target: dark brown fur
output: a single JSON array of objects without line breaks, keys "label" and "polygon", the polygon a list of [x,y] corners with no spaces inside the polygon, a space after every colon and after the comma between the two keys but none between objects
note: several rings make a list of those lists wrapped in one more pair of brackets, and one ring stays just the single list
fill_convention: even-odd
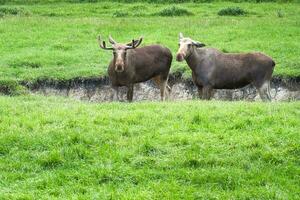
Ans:
[{"label": "dark brown fur", "polygon": [[116,89],[120,86],[128,86],[128,92],[127,97],[129,101],[132,101],[133,95],[133,84],[146,81],[153,78],[160,80],[160,85],[162,100],[164,100],[165,90],[167,86],[167,82],[172,60],[172,55],[169,49],[158,45],[152,45],[134,49],[128,49],[125,58],[124,67],[124,71],[118,72],[115,70],[116,60],[117,59],[113,58],[108,68],[108,72],[112,85]]}]

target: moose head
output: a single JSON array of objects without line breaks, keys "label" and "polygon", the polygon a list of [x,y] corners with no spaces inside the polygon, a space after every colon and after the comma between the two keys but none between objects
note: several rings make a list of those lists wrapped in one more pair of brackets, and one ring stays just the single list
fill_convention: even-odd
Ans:
[{"label": "moose head", "polygon": [[134,49],[138,47],[142,42],[143,38],[141,36],[140,39],[136,40],[133,39],[132,42],[125,44],[119,43],[114,40],[110,35],[109,37],[109,41],[111,45],[111,47],[107,47],[106,44],[106,42],[101,40],[101,36],[98,36],[98,41],[100,48],[104,49],[105,50],[111,50],[113,51],[114,61],[115,71],[120,73],[124,71],[126,66],[126,62],[127,50]]},{"label": "moose head", "polygon": [[176,60],[180,62],[182,61],[190,55],[191,55],[193,48],[198,48],[203,47],[206,45],[200,42],[196,41],[195,41],[190,38],[186,37],[185,38],[181,32],[179,35],[179,48],[177,53]]}]

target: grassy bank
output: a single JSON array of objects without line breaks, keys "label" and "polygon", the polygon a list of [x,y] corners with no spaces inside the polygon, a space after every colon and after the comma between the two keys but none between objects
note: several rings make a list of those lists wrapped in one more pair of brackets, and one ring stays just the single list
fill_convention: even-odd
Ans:
[{"label": "grassy bank", "polygon": [[297,199],[300,194],[299,170],[300,134],[300,106],[299,102],[289,103],[260,103],[201,101],[157,103],[148,102],[128,104],[120,103],[94,104],[84,103],[60,98],[28,97],[0,97],[0,199],[72,199],[180,199]]},{"label": "grassy bank", "polygon": [[[95,3],[71,4],[65,3],[41,5],[5,5],[0,7],[2,14],[0,21],[0,79],[11,80],[26,80],[33,81],[38,78],[69,79],[76,77],[85,77],[105,75],[107,65],[112,55],[111,52],[100,50],[97,44],[96,37],[100,33],[105,39],[110,33],[118,41],[123,42],[128,41],[141,35],[145,37],[143,45],[158,43],[168,46],[175,55],[177,47],[178,32],[182,31],[186,35],[205,43],[210,47],[214,47],[226,52],[238,52],[259,51],[264,52],[274,58],[276,62],[275,75],[280,76],[300,76],[300,37],[299,32],[300,6],[293,4],[261,3],[263,4],[222,2],[211,4],[205,4],[184,3],[176,6],[174,11],[173,5],[139,3],[129,4],[105,2],[107,3]],[[244,16],[221,16],[217,14],[221,9],[238,6],[246,12]],[[190,72],[185,63],[180,64],[174,60],[171,71],[183,71],[189,78]],[[183,16],[175,17],[168,17],[174,14]]]}]

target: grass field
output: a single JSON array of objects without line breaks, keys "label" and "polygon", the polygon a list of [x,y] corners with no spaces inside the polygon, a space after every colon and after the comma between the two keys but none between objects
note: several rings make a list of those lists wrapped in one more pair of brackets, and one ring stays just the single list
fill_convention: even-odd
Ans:
[{"label": "grass field", "polygon": [[[237,52],[262,51],[274,58],[277,63],[274,74],[278,76],[288,76],[295,77],[300,76],[300,62],[299,58],[300,52],[300,5],[293,3],[289,4],[269,3],[254,4],[250,3],[231,3],[225,2],[197,4],[193,3],[185,3],[175,6],[191,13],[187,16],[171,17],[161,17],[161,11],[165,9],[171,9],[171,16],[173,5],[160,4],[135,3],[131,4],[105,2],[107,3],[90,3],[74,4],[62,3],[58,4],[18,5],[0,5],[0,12],[3,16],[0,20],[0,80],[22,80],[33,81],[38,78],[69,79],[76,77],[86,77],[106,75],[106,68],[113,53],[100,50],[97,44],[96,37],[100,33],[105,39],[110,33],[117,41],[125,42],[143,35],[144,39],[143,45],[157,43],[165,45],[175,54],[178,47],[178,33],[181,31],[186,35],[205,43],[210,47],[214,47],[227,52]],[[249,13],[242,16],[218,16],[218,11],[224,8],[238,6]],[[173,60],[172,71],[179,71],[184,72],[186,77],[190,77],[190,71],[185,63],[179,63]],[[177,15],[183,12],[173,12]]]},{"label": "grass field", "polygon": [[149,102],[127,104],[121,103],[93,104],[52,97],[22,96],[18,97],[0,97],[0,199],[145,199],[299,199],[300,193],[300,122],[300,102],[280,103],[266,103],[199,101],[155,103]]},{"label": "grass field", "polygon": [[[185,199],[300,199],[300,102],[288,102],[284,103],[196,101],[122,103],[102,103],[96,104],[58,97],[47,97],[28,95],[13,96],[0,96],[0,199]],[[44,0],[49,4],[43,4],[41,0],[28,0],[26,5],[20,0],[0,0],[0,20],[0,91],[9,94],[19,94],[24,92],[24,88],[19,85],[19,81],[34,81],[38,79],[72,79],[76,77],[93,77],[106,75],[106,68],[112,54],[99,49],[96,38],[99,33],[106,38],[110,33],[117,41],[124,42],[143,35],[144,39],[143,45],[157,43],[165,45],[175,54],[178,47],[178,33],[183,31],[184,34],[225,52],[261,51],[273,57],[277,64],[274,75],[284,77],[300,77],[300,4],[264,3],[259,4],[222,2],[197,4],[193,3],[172,4],[134,3],[130,4],[109,2],[99,3],[51,3],[59,0]],[[223,8],[234,7],[233,11],[238,11],[237,6],[244,10],[246,15],[236,16],[221,16],[217,13]],[[190,77],[190,71],[185,63],[173,61],[172,72],[179,71],[186,77]]]}]

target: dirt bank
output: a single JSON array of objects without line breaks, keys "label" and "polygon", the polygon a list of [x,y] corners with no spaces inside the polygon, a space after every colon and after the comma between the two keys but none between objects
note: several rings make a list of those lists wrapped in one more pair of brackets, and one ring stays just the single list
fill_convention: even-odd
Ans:
[{"label": "dirt bank", "polygon": [[[113,90],[110,86],[108,77],[103,77],[101,78],[76,78],[71,80],[65,81],[43,80],[39,80],[33,83],[21,83],[25,86],[33,93],[37,93],[47,95],[60,95],[93,102],[105,102],[112,101]],[[276,77],[272,79],[271,86],[271,92],[272,98],[276,101],[300,100],[300,78],[280,78]],[[190,79],[183,79],[180,73],[170,75],[169,84],[172,89],[170,97],[171,100],[185,100],[197,98],[197,90],[196,88]],[[243,88],[234,90],[216,90],[213,98],[220,100],[247,100],[251,101],[260,99],[256,90],[253,86],[250,85]],[[144,83],[136,84],[134,90],[134,101],[147,100],[159,100],[159,90],[151,80]],[[122,101],[126,101],[126,88],[122,87],[120,90],[120,98]]]}]

